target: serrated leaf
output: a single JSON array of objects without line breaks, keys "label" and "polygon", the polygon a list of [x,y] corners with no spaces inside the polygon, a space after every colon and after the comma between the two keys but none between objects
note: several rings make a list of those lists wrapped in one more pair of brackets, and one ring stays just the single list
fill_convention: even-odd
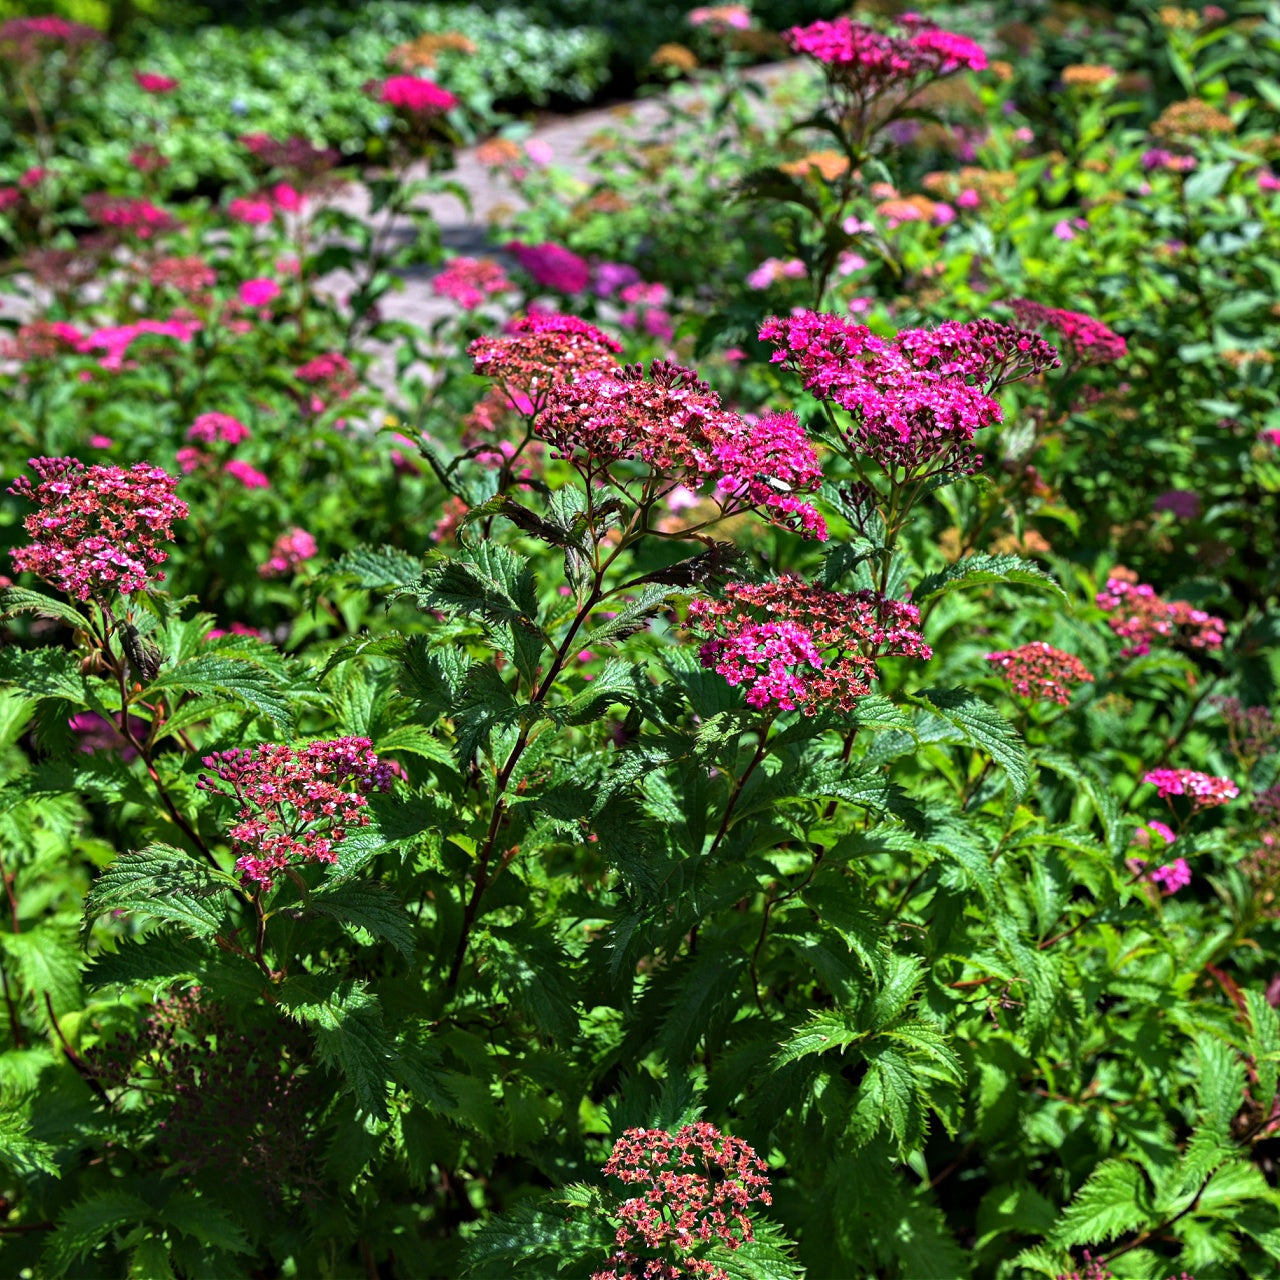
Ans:
[{"label": "serrated leaf", "polygon": [[278,678],[265,667],[251,660],[207,653],[162,671],[145,692],[145,699],[150,700],[158,692],[210,692],[236,700],[272,721],[279,729],[292,733],[294,725],[294,709]]},{"label": "serrated leaf", "polygon": [[597,1203],[576,1212],[544,1199],[536,1202],[523,1201],[501,1216],[483,1223],[468,1242],[463,1257],[463,1275],[478,1280],[512,1280],[513,1275],[552,1277],[565,1268],[572,1275],[584,1275],[592,1263],[603,1265],[613,1241],[613,1232]]},{"label": "serrated leaf", "polygon": [[349,881],[311,894],[307,904],[310,911],[329,916],[343,923],[361,928],[375,937],[385,939],[408,959],[412,958],[414,941],[412,921],[402,905],[386,887],[376,882]]},{"label": "serrated leaf", "polygon": [[992,707],[974,694],[964,690],[934,688],[923,691],[923,704],[933,710],[961,733],[965,742],[988,755],[1005,772],[1016,798],[1023,797],[1030,782],[1031,768],[1024,743],[1012,726]]},{"label": "serrated leaf", "polygon": [[81,660],[79,654],[58,648],[24,649],[11,645],[0,649],[0,685],[8,685],[35,699],[61,699],[77,707],[89,706],[89,700],[84,678],[79,669]]},{"label": "serrated leaf", "polygon": [[237,880],[198,861],[178,848],[156,843],[138,851],[124,854],[99,875],[85,901],[84,928],[88,929],[100,915],[117,909],[176,923],[196,936],[212,936],[221,925],[225,913],[218,899],[239,888]]},{"label": "serrated leaf", "polygon": [[72,1265],[82,1260],[117,1230],[134,1227],[152,1220],[154,1216],[151,1206],[139,1197],[120,1190],[102,1190],[73,1205],[62,1213],[42,1255],[43,1273],[55,1276],[65,1275]]},{"label": "serrated leaf", "polygon": [[51,920],[41,922],[21,933],[0,933],[0,949],[17,969],[27,990],[33,995],[41,1018],[44,1014],[44,997],[48,997],[56,1014],[61,1015],[82,1005],[81,970],[83,959],[77,944],[74,924]]},{"label": "serrated leaf", "polygon": [[486,663],[476,663],[469,668],[460,693],[451,713],[455,722],[457,760],[465,769],[480,751],[487,749],[494,728],[515,723],[520,719],[523,710],[493,665]]},{"label": "serrated leaf", "polygon": [[775,1070],[802,1057],[836,1051],[843,1052],[848,1046],[865,1040],[868,1034],[851,1012],[823,1011],[812,1015],[808,1021],[794,1031],[790,1038],[782,1043],[774,1055],[771,1064]]},{"label": "serrated leaf", "polygon": [[384,545],[379,547],[362,546],[344,554],[335,562],[325,576],[345,579],[358,588],[369,590],[394,587],[409,588],[419,583],[424,568],[420,559],[396,548]]},{"label": "serrated leaf", "polygon": [[383,1121],[388,1115],[386,1094],[395,1053],[393,1043],[384,1026],[378,1001],[354,980],[312,975],[300,975],[288,978],[276,991],[282,1006],[312,1030],[322,1062],[339,1068],[350,1086],[360,1110]]},{"label": "serrated leaf", "polygon": [[1099,1164],[1065,1209],[1051,1238],[1056,1245],[1063,1247],[1106,1243],[1127,1232],[1134,1231],[1149,1223],[1152,1211],[1149,1186],[1140,1168],[1129,1160],[1109,1159]]},{"label": "serrated leaf", "polygon": [[913,589],[912,600],[917,605],[953,590],[985,585],[1006,584],[1027,586],[1053,594],[1066,604],[1068,598],[1054,579],[1037,565],[1014,555],[974,555],[966,558],[937,573],[926,576]]},{"label": "serrated leaf", "polygon": [[0,619],[6,619],[22,612],[33,612],[40,616],[60,620],[77,630],[88,632],[92,630],[89,620],[82,613],[63,601],[17,586],[0,590]]},{"label": "serrated leaf", "polygon": [[23,1177],[43,1172],[60,1178],[61,1172],[56,1162],[57,1148],[31,1136],[29,1118],[11,1103],[6,1102],[0,1113],[0,1165]]},{"label": "serrated leaf", "polygon": [[178,1191],[167,1201],[160,1215],[165,1222],[190,1236],[203,1246],[232,1253],[246,1253],[252,1251],[247,1237],[223,1209],[205,1197],[186,1192]]}]

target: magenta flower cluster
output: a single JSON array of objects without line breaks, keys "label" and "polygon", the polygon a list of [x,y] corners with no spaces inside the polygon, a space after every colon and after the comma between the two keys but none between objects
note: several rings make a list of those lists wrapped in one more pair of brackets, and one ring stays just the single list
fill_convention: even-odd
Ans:
[{"label": "magenta flower cluster", "polygon": [[390,791],[393,773],[390,763],[379,761],[367,738],[347,737],[311,743],[299,750],[282,744],[260,744],[255,748],[234,749],[204,757],[202,761],[211,774],[201,773],[196,786],[203,791],[231,798],[237,802],[236,821],[228,832],[236,858],[236,868],[246,883],[270,889],[276,876],[290,867],[311,862],[334,863],[351,828],[368,826],[367,794]]},{"label": "magenta flower cluster", "polygon": [[75,458],[32,458],[29,463],[39,480],[34,487],[27,476],[17,478],[8,491],[31,501],[39,508],[23,522],[34,542],[11,553],[17,570],[34,573],[58,589],[82,601],[141,591],[160,577],[158,567],[168,558],[167,544],[173,541],[173,521],[187,517],[187,504],[175,496],[176,478],[148,463],[137,463],[127,471],[117,466],[87,466]]},{"label": "magenta flower cluster", "polygon": [[[726,1270],[697,1255],[703,1246],[717,1244],[733,1252],[754,1239],[754,1227],[747,1211],[753,1203],[771,1205],[767,1167],[746,1142],[721,1132],[708,1123],[685,1124],[673,1134],[661,1129],[629,1129],[617,1141],[602,1171],[637,1193],[625,1200],[613,1215],[620,1220],[610,1269],[595,1271],[590,1280],[619,1280],[640,1275],[652,1280],[698,1276],[706,1280],[728,1280]],[[643,1260],[633,1251],[638,1248],[665,1255],[637,1269]]]},{"label": "magenta flower cluster", "polygon": [[259,573],[263,578],[281,577],[293,572],[299,565],[315,556],[318,548],[314,537],[308,532],[300,528],[294,528],[277,538],[268,560],[259,566]]},{"label": "magenta flower cluster", "polygon": [[1193,811],[1224,805],[1239,796],[1239,789],[1229,778],[1184,769],[1157,769],[1144,774],[1143,781],[1156,787],[1158,795],[1162,798],[1185,795],[1191,799]]},{"label": "magenta flower cluster", "polygon": [[643,462],[667,491],[680,484],[693,491],[710,486],[724,514],[757,508],[772,520],[816,539],[826,538],[823,517],[801,496],[818,489],[822,476],[815,451],[793,413],[779,413],[752,420],[725,410],[717,394],[691,369],[656,359],[646,373],[641,365],[628,366],[612,376],[601,374],[552,388],[545,409],[534,426],[538,434],[592,478],[619,462]]},{"label": "magenta flower cluster", "polygon": [[1068,352],[1070,364],[1079,366],[1113,363],[1123,359],[1127,352],[1127,341],[1099,320],[1079,312],[1051,307],[1025,299],[1013,299],[1010,303],[1020,325],[1028,329],[1052,328],[1061,335],[1063,348]]},{"label": "magenta flower cluster", "polygon": [[689,628],[706,639],[700,650],[701,664],[723,676],[731,685],[745,687],[747,705],[758,709],[799,710],[810,716],[829,709],[852,710],[858,698],[869,693],[879,656],[902,656],[928,660],[933,653],[919,632],[920,616],[914,605],[885,599],[870,591],[847,593],[831,591],[791,575],[763,583],[729,583],[721,600],[695,599],[689,609]]},{"label": "magenta flower cluster", "polygon": [[378,100],[388,106],[412,116],[429,118],[453,109],[458,103],[458,99],[451,93],[428,79],[411,75],[395,75],[369,85],[369,90]]},{"label": "magenta flower cluster", "polygon": [[438,295],[451,298],[466,310],[473,310],[481,305],[491,296],[511,291],[512,286],[500,264],[489,258],[460,257],[452,258],[432,280],[433,291]]},{"label": "magenta flower cluster", "polygon": [[875,336],[864,326],[827,313],[797,312],[787,317],[771,317],[760,329],[760,338],[776,347],[772,359],[798,374],[814,397],[838,404],[852,419],[842,434],[851,452],[904,479],[945,472],[971,473],[982,461],[970,445],[978,431],[1002,420],[1001,408],[988,392],[1005,382],[1054,366],[1057,353],[1037,336],[985,321],[944,326],[938,330],[905,330],[889,341]]}]

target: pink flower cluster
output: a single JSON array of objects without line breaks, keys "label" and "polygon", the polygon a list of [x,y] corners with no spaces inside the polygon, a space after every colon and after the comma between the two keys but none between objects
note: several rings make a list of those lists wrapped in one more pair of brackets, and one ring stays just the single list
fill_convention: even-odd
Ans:
[{"label": "pink flower cluster", "polygon": [[113,371],[123,368],[125,354],[135,341],[146,335],[169,338],[182,342],[190,342],[201,327],[194,321],[172,319],[164,321],[145,319],[125,325],[98,329],[83,339],[78,348],[84,353],[102,349],[107,354],[98,361],[102,368]]},{"label": "pink flower cluster", "polygon": [[897,335],[896,343],[918,366],[946,376],[977,380],[990,393],[1007,384],[1060,367],[1057,349],[1035,333],[985,319],[969,322],[946,322],[931,330],[904,330]]},{"label": "pink flower cluster", "polygon": [[458,106],[458,100],[453,94],[428,79],[411,75],[397,75],[370,84],[367,89],[381,102],[393,108],[417,117],[434,117]]},{"label": "pink flower cluster", "polygon": [[0,355],[7,359],[26,361],[50,359],[56,356],[80,351],[85,340],[83,334],[73,326],[65,322],[41,320],[35,320],[20,327],[12,337],[0,342]]},{"label": "pink flower cluster", "polygon": [[513,287],[500,265],[492,259],[465,257],[455,257],[431,280],[435,294],[451,298],[466,310],[472,310],[483,304],[490,296],[511,291]]},{"label": "pink flower cluster", "polygon": [[1149,873],[1149,879],[1163,890],[1165,895],[1171,895],[1190,884],[1192,879],[1192,872],[1186,860],[1180,857],[1169,864],[1160,866]]},{"label": "pink flower cluster", "polygon": [[1049,699],[1063,706],[1068,705],[1071,691],[1080,684],[1094,681],[1094,677],[1075,656],[1039,641],[1026,644],[1012,650],[987,653],[984,658],[996,667],[1018,695],[1032,699]]},{"label": "pink flower cluster", "polygon": [[138,86],[146,93],[154,95],[162,95],[170,93],[176,90],[180,84],[179,80],[159,73],[140,71],[135,71],[134,79]]},{"label": "pink flower cluster", "polygon": [[301,564],[317,554],[317,545],[313,535],[300,528],[294,528],[277,538],[268,560],[259,566],[259,573],[264,578],[284,576],[292,572]]},{"label": "pink flower cluster", "polygon": [[587,290],[591,282],[591,268],[585,260],[565,247],[552,243],[529,244],[513,241],[504,245],[504,249],[514,255],[522,268],[542,287],[568,295],[580,294]]},{"label": "pink flower cluster", "polygon": [[1108,618],[1108,625],[1117,636],[1128,643],[1120,652],[1123,657],[1142,656],[1150,652],[1152,641],[1158,637],[1195,649],[1214,649],[1222,646],[1226,622],[1184,601],[1165,601],[1150,585],[1139,582],[1136,574],[1122,566],[1115,566],[1108,578],[1104,590],[1097,594],[1096,602],[1104,611],[1116,615]]},{"label": "pink flower cluster", "polygon": [[171,214],[143,198],[110,195],[105,193],[93,193],[84,197],[84,209],[93,221],[102,226],[133,232],[141,239],[148,239],[157,234],[171,230],[177,226],[177,220]]},{"label": "pink flower cluster", "polygon": [[613,376],[602,374],[552,388],[534,430],[592,478],[619,461],[642,461],[671,488],[680,483],[695,491],[710,483],[723,511],[759,508],[777,523],[795,527],[809,537],[826,538],[825,525],[817,511],[798,496],[818,489],[822,476],[815,452],[794,414],[780,412],[752,421],[723,409],[719,397],[690,369],[655,359],[646,377],[642,366],[628,366]]},{"label": "pink flower cluster", "polygon": [[1028,329],[1053,328],[1060,334],[1071,365],[1082,366],[1113,363],[1124,358],[1127,353],[1127,342],[1099,320],[1084,314],[1064,309],[1051,307],[1025,299],[1012,299],[1009,304],[1015,314],[1020,325]]},{"label": "pink flower cluster", "polygon": [[706,27],[714,32],[723,33],[734,30],[744,31],[751,29],[751,15],[747,6],[740,4],[724,4],[712,6],[702,6],[689,11],[684,18],[691,26]]},{"label": "pink flower cluster", "polygon": [[832,81],[848,91],[862,104],[869,104],[892,91],[904,100],[931,81],[965,70],[981,71],[987,67],[987,57],[980,45],[965,37],[939,29],[934,23],[914,15],[905,15],[898,21],[900,32],[886,33],[843,16],[831,21],[817,21],[805,27],[795,27],[784,34],[792,49],[821,63]]},{"label": "pink flower cluster", "polygon": [[68,50],[100,41],[104,38],[103,33],[92,27],[53,16],[8,19],[0,25],[0,57],[17,61],[30,60],[59,45]]},{"label": "pink flower cluster", "polygon": [[892,473],[902,470],[903,478],[945,472],[972,473],[982,461],[970,445],[977,431],[1001,421],[1002,411],[982,386],[968,380],[977,372],[985,383],[996,369],[1036,368],[1044,353],[1029,344],[1020,366],[1007,349],[1009,341],[978,327],[962,345],[959,335],[965,326],[955,326],[940,340],[928,331],[905,330],[888,342],[872,335],[866,327],[832,315],[800,311],[786,318],[772,317],[761,327],[760,338],[776,347],[772,359],[802,376],[806,388],[819,399],[831,400],[851,414],[851,425],[843,432],[848,449]]},{"label": "pink flower cluster", "polygon": [[1144,775],[1143,782],[1155,786],[1160,797],[1187,796],[1191,798],[1193,812],[1227,804],[1239,795],[1239,788],[1228,778],[1182,769],[1158,769]]},{"label": "pink flower cluster", "polygon": [[194,442],[206,444],[224,443],[232,445],[238,444],[250,437],[250,430],[237,419],[228,414],[217,412],[207,412],[198,416],[186,434],[186,438]]},{"label": "pink flower cluster", "polygon": [[240,302],[247,307],[261,307],[269,305],[281,294],[280,285],[268,276],[245,281],[238,288],[237,295]]},{"label": "pink flower cluster", "polygon": [[38,509],[23,522],[34,543],[11,552],[16,569],[35,574],[62,591],[80,600],[141,591],[160,577],[157,569],[169,556],[163,545],[173,541],[172,521],[187,517],[187,504],[175,496],[176,478],[148,463],[137,463],[127,471],[117,466],[87,466],[75,458],[31,458],[30,465],[40,482],[34,487],[27,476],[19,477],[8,490],[37,504]]},{"label": "pink flower cluster", "polygon": [[187,296],[196,295],[213,286],[217,278],[215,270],[199,256],[161,257],[148,267],[148,278],[152,284],[158,287],[168,286]]},{"label": "pink flower cluster", "polygon": [[746,704],[758,709],[800,710],[810,716],[828,709],[852,710],[858,698],[869,693],[879,656],[903,656],[928,660],[933,653],[919,632],[920,614],[913,605],[883,598],[868,590],[850,594],[832,591],[789,575],[763,584],[729,583],[721,600],[695,599],[689,609],[689,629],[708,638],[699,651],[702,666],[714,669],[733,686],[746,686]]},{"label": "pink flower cluster", "polygon": [[347,357],[338,352],[329,352],[316,357],[295,369],[294,376],[301,382],[312,388],[316,392],[309,399],[309,407],[312,413],[321,413],[329,402],[348,398],[357,386],[358,380],[354,369]]},{"label": "pink flower cluster", "polygon": [[235,824],[228,832],[244,884],[270,889],[277,874],[296,864],[309,862],[334,863],[349,828],[369,825],[367,793],[390,790],[393,775],[391,765],[378,759],[368,738],[347,737],[313,743],[299,749],[277,744],[260,744],[254,749],[229,750],[202,758],[211,774],[200,773],[197,789],[234,799],[238,805]]},{"label": "pink flower cluster", "polygon": [[[673,1134],[657,1129],[628,1129],[616,1143],[602,1171],[639,1192],[624,1201],[614,1215],[621,1221],[615,1237],[618,1248],[610,1259],[611,1269],[594,1272],[590,1280],[614,1280],[641,1275],[650,1280],[678,1280],[683,1276],[698,1276],[708,1280],[728,1280],[725,1270],[696,1255],[702,1245],[717,1243],[734,1251],[755,1238],[748,1210],[752,1203],[772,1204],[766,1166],[746,1142],[723,1133],[705,1122],[684,1125]],[[663,1252],[676,1263],[652,1260],[641,1271],[635,1270],[641,1260],[628,1246]]]},{"label": "pink flower cluster", "polygon": [[493,379],[511,398],[525,397],[531,414],[540,411],[551,388],[588,374],[611,373],[619,369],[616,357],[622,350],[620,342],[579,317],[545,312],[534,312],[509,322],[502,337],[483,336],[470,344],[468,354],[473,358],[475,372]]}]

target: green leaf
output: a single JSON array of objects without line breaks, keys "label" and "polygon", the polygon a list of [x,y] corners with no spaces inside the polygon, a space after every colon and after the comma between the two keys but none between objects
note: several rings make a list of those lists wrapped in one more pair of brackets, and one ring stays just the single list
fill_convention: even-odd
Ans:
[{"label": "green leaf", "polygon": [[411,588],[421,580],[423,569],[422,560],[396,548],[384,545],[380,547],[361,546],[341,556],[332,566],[325,577],[344,579],[360,589],[372,590],[383,588]]},{"label": "green leaf", "polygon": [[296,975],[286,980],[276,991],[280,1002],[296,1019],[311,1028],[322,1062],[341,1069],[361,1110],[378,1119],[386,1120],[388,1113],[386,1093],[395,1054],[393,1042],[385,1030],[378,1001],[354,980],[312,975]]},{"label": "green leaf", "polygon": [[207,653],[163,671],[144,693],[148,701],[158,692],[212,692],[240,702],[273,722],[278,728],[291,733],[294,727],[294,707],[277,677],[265,667],[251,660]]},{"label": "green leaf", "polygon": [[153,844],[139,851],[123,854],[97,878],[85,901],[84,930],[106,911],[123,910],[175,923],[199,937],[216,934],[226,914],[216,899],[240,887],[233,877],[199,862],[182,850],[163,844]]},{"label": "green leaf", "polygon": [[459,696],[451,712],[455,722],[457,759],[460,765],[465,769],[481,750],[487,749],[494,728],[516,723],[524,712],[494,666],[487,663],[476,663],[469,668]]},{"label": "green leaf", "polygon": [[43,617],[58,619],[78,630],[88,632],[92,630],[89,620],[75,608],[60,600],[20,587],[10,587],[0,591],[0,619],[6,619],[22,612],[32,612]]},{"label": "green leaf", "polygon": [[82,1006],[81,973],[83,958],[77,945],[75,926],[68,921],[47,920],[19,934],[0,933],[0,949],[19,971],[24,986],[32,994],[42,1019],[44,1015],[44,999],[47,995],[55,1013],[59,1016]]},{"label": "green leaf", "polygon": [[42,1255],[43,1273],[61,1277],[76,1263],[82,1260],[107,1239],[114,1231],[133,1228],[153,1220],[154,1214],[150,1205],[139,1197],[121,1190],[102,1190],[73,1205],[62,1213]]},{"label": "green leaf", "polygon": [[584,1188],[572,1197],[570,1211],[546,1199],[520,1202],[502,1216],[486,1220],[468,1241],[463,1257],[463,1275],[478,1280],[512,1280],[512,1276],[552,1277],[567,1269],[571,1276],[585,1275],[592,1262],[602,1266],[613,1242],[613,1231],[609,1226],[598,1190]]},{"label": "green leaf", "polygon": [[1030,782],[1031,768],[1024,743],[1012,726],[993,708],[974,694],[964,690],[935,688],[923,691],[922,705],[926,705],[959,731],[964,741],[987,755],[1005,771],[1016,797],[1021,798]]},{"label": "green leaf", "polygon": [[1244,992],[1250,1027],[1250,1051],[1257,1075],[1256,1096],[1261,1099],[1276,1097],[1280,1065],[1280,1015],[1268,1002],[1263,992],[1251,986]]},{"label": "green leaf", "polygon": [[794,1031],[791,1037],[780,1045],[772,1060],[772,1066],[776,1069],[803,1057],[838,1050],[842,1053],[849,1046],[865,1040],[868,1033],[851,1012],[823,1011],[812,1015],[808,1021]]},{"label": "green leaf", "polygon": [[1059,1247],[1107,1243],[1123,1234],[1144,1227],[1151,1218],[1150,1188],[1140,1168],[1129,1160],[1109,1159],[1099,1164],[1065,1209],[1051,1238]]},{"label": "green leaf", "polygon": [[0,1166],[6,1167],[22,1178],[41,1172],[60,1178],[61,1172],[56,1162],[57,1147],[31,1137],[29,1117],[11,1101],[6,1101],[0,1111]]},{"label": "green leaf", "polygon": [[223,1209],[205,1197],[180,1191],[173,1195],[165,1205],[161,1215],[165,1222],[193,1238],[202,1246],[232,1253],[246,1253],[252,1251],[247,1237]]},{"label": "green leaf", "polygon": [[342,923],[360,928],[377,938],[385,939],[408,959],[412,958],[414,941],[412,921],[402,905],[386,887],[376,882],[349,881],[311,894],[307,904],[310,911],[329,916]]},{"label": "green leaf", "polygon": [[916,605],[954,590],[994,584],[1008,584],[1026,586],[1053,594],[1063,603],[1067,603],[1067,597],[1056,581],[1037,565],[1013,555],[974,555],[966,558],[937,573],[922,578],[913,590],[912,599]]},{"label": "green leaf", "polygon": [[88,694],[80,667],[81,658],[78,654],[58,648],[25,649],[10,646],[0,649],[0,685],[8,685],[35,699],[62,699],[78,707],[89,706]]}]

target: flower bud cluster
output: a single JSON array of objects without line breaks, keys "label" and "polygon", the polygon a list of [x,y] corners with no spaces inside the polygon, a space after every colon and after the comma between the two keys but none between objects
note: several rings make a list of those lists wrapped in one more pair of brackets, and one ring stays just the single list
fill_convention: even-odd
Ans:
[{"label": "flower bud cluster", "polygon": [[309,862],[334,863],[351,827],[368,826],[367,793],[390,790],[393,774],[391,764],[379,761],[367,738],[347,737],[312,743],[298,750],[282,744],[259,744],[256,748],[233,749],[202,758],[211,774],[200,773],[197,789],[234,799],[238,804],[235,824],[228,833],[243,881],[269,890],[276,874],[295,864]]},{"label": "flower bud cluster", "polygon": [[1026,644],[1011,650],[988,653],[984,657],[997,668],[1019,696],[1034,699],[1049,699],[1064,706],[1069,704],[1071,691],[1080,684],[1094,682],[1094,677],[1077,657],[1040,641]]},{"label": "flower bud cluster", "polygon": [[829,709],[852,710],[858,698],[867,694],[876,675],[876,659],[885,655],[929,659],[933,653],[919,632],[919,610],[910,604],[886,599],[869,590],[848,594],[830,591],[790,575],[765,583],[729,583],[721,600],[695,599],[689,609],[689,627],[707,638],[699,653],[703,667],[714,669],[732,685],[745,687],[747,704],[757,709],[800,710],[810,716]]},{"label": "flower bud cluster", "polygon": [[[639,1275],[652,1280],[677,1280],[688,1275],[713,1280],[727,1280],[727,1271],[696,1255],[702,1245],[719,1244],[734,1252],[755,1238],[748,1209],[752,1203],[771,1204],[767,1167],[745,1141],[723,1134],[708,1123],[685,1124],[673,1134],[661,1129],[628,1129],[616,1143],[602,1171],[639,1192],[623,1202],[615,1214],[621,1223],[616,1232],[617,1250],[610,1259],[611,1269],[594,1272],[590,1280],[618,1280]],[[636,1248],[663,1253],[667,1258],[650,1259],[640,1271]]]},{"label": "flower bud cluster", "polygon": [[161,577],[157,569],[169,556],[165,545],[173,541],[173,521],[187,517],[187,504],[175,496],[176,478],[149,463],[138,463],[126,471],[118,466],[86,465],[73,457],[30,459],[30,465],[40,481],[34,487],[27,476],[19,477],[8,490],[37,504],[38,510],[26,518],[24,526],[35,542],[11,552],[16,569],[31,572],[78,600],[139,592]]},{"label": "flower bud cluster", "polygon": [[1183,601],[1165,601],[1150,585],[1139,582],[1135,573],[1122,566],[1116,566],[1109,575],[1104,590],[1097,594],[1096,602],[1105,611],[1114,615],[1108,618],[1108,625],[1119,638],[1127,642],[1120,654],[1125,657],[1142,656],[1150,652],[1152,641],[1158,637],[1189,648],[1203,650],[1220,648],[1225,634],[1225,621]]}]

